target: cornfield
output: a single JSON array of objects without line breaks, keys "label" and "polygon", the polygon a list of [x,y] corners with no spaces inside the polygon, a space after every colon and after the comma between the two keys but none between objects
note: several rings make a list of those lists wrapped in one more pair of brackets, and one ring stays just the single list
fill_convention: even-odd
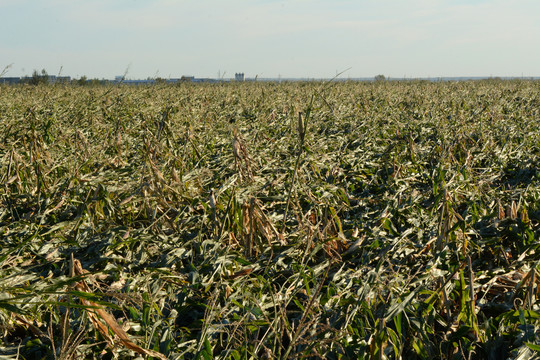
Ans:
[{"label": "cornfield", "polygon": [[321,358],[328,359],[475,359],[540,358],[539,256],[540,218],[540,81],[482,81],[462,82],[321,82],[192,84],[140,86],[111,86],[41,85],[0,86],[0,354],[6,358],[33,359],[119,359],[138,358],[175,359]]}]

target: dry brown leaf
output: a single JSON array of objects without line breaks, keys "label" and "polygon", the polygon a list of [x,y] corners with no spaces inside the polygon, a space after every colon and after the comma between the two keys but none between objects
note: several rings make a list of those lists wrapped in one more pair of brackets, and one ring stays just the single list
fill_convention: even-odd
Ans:
[{"label": "dry brown leaf", "polygon": [[[80,298],[83,304],[92,308],[87,309],[89,317],[94,326],[111,345],[115,343],[109,333],[109,327],[120,340],[120,341],[125,347],[138,353],[166,360],[166,357],[162,354],[152,350],[142,348],[131,341],[128,335],[116,321],[114,317],[107,312],[103,307],[91,301]],[[88,272],[82,268],[82,265],[79,260],[74,259],[72,265],[74,275],[83,275]],[[85,282],[81,281],[76,284],[75,287],[78,291],[91,292],[91,290]],[[100,319],[105,320],[106,325],[101,322]]]},{"label": "dry brown leaf", "polygon": [[8,185],[16,181],[17,180],[21,181],[20,180],[19,177],[17,174],[13,176],[4,184],[7,185]]},{"label": "dry brown leaf", "polygon": [[247,268],[236,272],[233,274],[228,276],[227,279],[236,279],[236,278],[250,274],[253,270],[252,268]]}]

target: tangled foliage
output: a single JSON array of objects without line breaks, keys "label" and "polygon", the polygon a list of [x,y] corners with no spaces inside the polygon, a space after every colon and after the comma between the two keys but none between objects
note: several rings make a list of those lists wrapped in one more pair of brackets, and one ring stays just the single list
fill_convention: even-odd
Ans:
[{"label": "tangled foliage", "polygon": [[482,81],[450,83],[410,82],[251,83],[130,86],[77,86],[73,85],[0,87],[0,325],[3,335],[0,353],[28,358],[131,358],[137,353],[159,358],[411,358],[432,359],[538,357],[540,328],[538,264],[540,211],[540,83],[529,81]]}]

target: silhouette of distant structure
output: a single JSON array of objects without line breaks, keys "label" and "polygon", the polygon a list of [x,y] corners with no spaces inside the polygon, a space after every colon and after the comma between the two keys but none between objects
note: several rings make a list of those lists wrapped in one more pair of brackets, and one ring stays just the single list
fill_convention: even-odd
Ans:
[{"label": "silhouette of distant structure", "polygon": [[245,81],[245,74],[243,73],[235,73],[235,81],[239,81],[241,82]]}]

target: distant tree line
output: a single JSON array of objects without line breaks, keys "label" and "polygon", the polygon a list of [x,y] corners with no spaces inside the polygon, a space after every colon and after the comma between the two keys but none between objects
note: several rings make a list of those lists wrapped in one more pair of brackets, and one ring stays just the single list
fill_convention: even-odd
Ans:
[{"label": "distant tree line", "polygon": [[42,69],[40,74],[37,70],[34,70],[31,77],[27,79],[27,82],[32,85],[47,84],[49,83],[49,76],[46,70]]}]

